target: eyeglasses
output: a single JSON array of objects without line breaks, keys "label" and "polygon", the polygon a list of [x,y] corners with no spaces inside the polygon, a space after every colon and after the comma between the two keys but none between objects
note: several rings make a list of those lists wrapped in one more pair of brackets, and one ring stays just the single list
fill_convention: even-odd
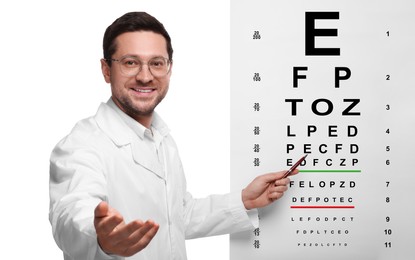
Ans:
[{"label": "eyeglasses", "polygon": [[155,57],[151,59],[146,63],[134,56],[126,56],[119,59],[104,59],[107,61],[113,61],[118,62],[121,72],[126,76],[134,76],[138,74],[142,69],[144,65],[147,65],[151,74],[155,77],[163,77],[167,75],[170,71],[171,67],[171,62],[169,59],[162,57]]}]

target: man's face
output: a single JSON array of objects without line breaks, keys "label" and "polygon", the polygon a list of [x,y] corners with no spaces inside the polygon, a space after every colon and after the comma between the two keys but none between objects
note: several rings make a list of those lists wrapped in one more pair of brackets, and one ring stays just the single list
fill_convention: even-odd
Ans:
[{"label": "man's face", "polygon": [[[151,73],[147,65],[143,65],[141,71],[132,76],[127,76],[122,73],[119,62],[113,61],[110,68],[103,59],[102,60],[102,69],[106,82],[111,84],[112,97],[115,103],[126,113],[135,119],[139,121],[140,118],[151,116],[155,108],[163,99],[167,93],[171,74],[171,70],[167,75],[160,77],[154,77]],[[111,58],[114,59],[120,59],[126,56],[133,56],[137,58],[145,64],[151,59],[157,57],[163,57],[169,59],[166,46],[166,41],[162,35],[149,31],[126,32],[115,38],[116,44],[116,51]]]}]

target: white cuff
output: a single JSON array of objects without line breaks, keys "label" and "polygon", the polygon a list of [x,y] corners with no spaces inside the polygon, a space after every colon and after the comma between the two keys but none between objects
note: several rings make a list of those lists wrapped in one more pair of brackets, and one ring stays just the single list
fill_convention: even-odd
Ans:
[{"label": "white cuff", "polygon": [[250,210],[246,210],[248,216],[251,222],[254,227],[254,228],[258,228],[259,226],[259,218],[258,209],[256,208]]},{"label": "white cuff", "polygon": [[236,218],[237,219],[243,219],[250,223],[255,229],[259,226],[259,222],[258,211],[255,207],[255,209],[247,210],[244,205],[242,200],[241,191],[237,191],[239,192],[234,192],[230,194],[230,204],[236,206],[230,207],[234,209],[232,213]]}]

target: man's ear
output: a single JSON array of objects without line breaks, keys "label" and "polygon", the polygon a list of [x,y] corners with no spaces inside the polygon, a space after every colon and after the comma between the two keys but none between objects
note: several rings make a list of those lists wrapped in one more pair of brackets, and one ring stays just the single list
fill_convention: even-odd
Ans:
[{"label": "man's ear", "polygon": [[102,73],[106,82],[108,83],[112,82],[110,80],[111,69],[106,60],[104,59],[99,60],[101,61],[101,67]]}]

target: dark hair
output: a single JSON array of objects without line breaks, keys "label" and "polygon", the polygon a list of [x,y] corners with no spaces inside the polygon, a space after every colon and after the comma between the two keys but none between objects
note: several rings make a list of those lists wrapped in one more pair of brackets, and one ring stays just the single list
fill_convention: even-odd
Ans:
[{"label": "dark hair", "polygon": [[[126,32],[145,31],[151,31],[160,34],[165,38],[167,46],[167,50],[168,54],[170,60],[172,60],[173,51],[171,43],[171,39],[168,33],[162,24],[154,17],[144,12],[129,12],[120,17],[113,22],[106,30],[104,34],[103,41],[103,49],[104,59],[111,59],[112,55],[116,52],[116,45],[115,41],[116,37]],[[111,60],[107,60],[108,64],[111,65]]]}]

